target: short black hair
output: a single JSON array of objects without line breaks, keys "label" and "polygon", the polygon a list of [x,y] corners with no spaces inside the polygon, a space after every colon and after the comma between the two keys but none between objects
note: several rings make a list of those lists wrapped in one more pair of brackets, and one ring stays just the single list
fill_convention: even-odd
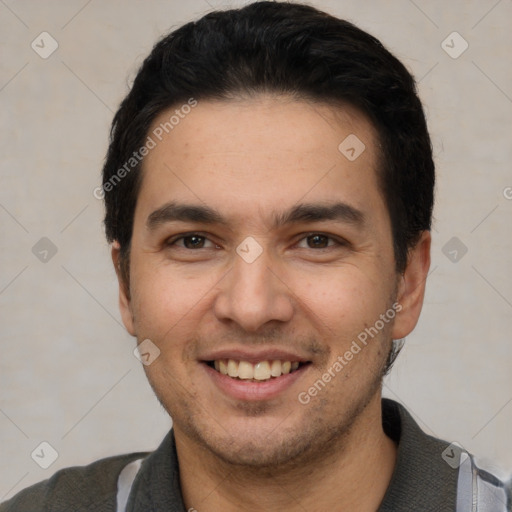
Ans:
[{"label": "short black hair", "polygon": [[283,94],[324,103],[343,103],[353,105],[367,116],[377,131],[380,143],[379,184],[390,215],[397,272],[401,272],[406,268],[408,251],[417,243],[422,232],[431,228],[435,176],[431,143],[423,110],[413,78],[402,63],[396,58],[374,37],[352,24],[307,5],[293,3],[260,1],[239,9],[212,12],[171,32],[157,43],[138,71],[132,87],[114,117],[110,135],[110,142],[103,170],[103,194],[106,207],[105,224],[107,241],[118,241],[121,247],[121,262],[128,262],[135,208],[141,181],[142,159],[137,151],[144,146],[151,126],[156,117],[168,108],[202,100],[226,100],[263,93]]}]

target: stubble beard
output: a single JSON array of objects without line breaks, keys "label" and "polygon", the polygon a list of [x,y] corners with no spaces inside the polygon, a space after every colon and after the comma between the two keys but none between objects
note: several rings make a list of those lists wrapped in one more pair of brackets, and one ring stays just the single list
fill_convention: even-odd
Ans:
[{"label": "stubble beard", "polygon": [[[214,418],[210,418],[201,410],[190,404],[190,397],[184,397],[172,406],[165,399],[149,379],[157,398],[172,418],[172,409],[181,411],[175,415],[175,429],[181,432],[204,453],[205,451],[211,459],[220,463],[227,469],[234,469],[241,477],[246,472],[254,478],[258,475],[266,478],[304,470],[343,453],[345,447],[350,441],[351,434],[368,405],[381,394],[382,382],[391,348],[391,339],[385,356],[380,358],[380,365],[372,372],[371,379],[366,383],[364,393],[355,396],[344,405],[343,410],[333,412],[326,409],[328,400],[319,396],[306,405],[305,418],[301,425],[287,425],[287,417],[269,433],[257,439],[247,436],[240,440],[228,435]],[[271,408],[268,404],[241,404],[240,408],[248,418],[262,416]],[[215,430],[221,430],[220,436]],[[338,379],[344,378],[339,374]]]}]

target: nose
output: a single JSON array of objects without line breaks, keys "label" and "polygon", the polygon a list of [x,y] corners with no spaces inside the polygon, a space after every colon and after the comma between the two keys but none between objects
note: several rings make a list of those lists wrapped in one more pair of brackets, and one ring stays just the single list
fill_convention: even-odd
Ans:
[{"label": "nose", "polygon": [[214,313],[219,320],[235,322],[247,332],[256,332],[270,322],[287,322],[293,317],[293,295],[291,289],[279,274],[278,266],[269,256],[267,250],[263,250],[260,256],[254,261],[247,260],[238,254],[235,255],[232,269],[221,282],[219,290],[214,303]]}]

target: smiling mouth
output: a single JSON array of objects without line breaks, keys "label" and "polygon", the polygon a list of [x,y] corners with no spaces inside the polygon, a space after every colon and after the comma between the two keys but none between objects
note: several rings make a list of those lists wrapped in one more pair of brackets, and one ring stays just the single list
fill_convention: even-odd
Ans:
[{"label": "smiling mouth", "polygon": [[290,361],[272,360],[267,360],[254,363],[242,360],[226,359],[211,361],[205,361],[207,365],[223,375],[239,380],[250,381],[268,381],[294,372],[311,363],[307,362]]}]

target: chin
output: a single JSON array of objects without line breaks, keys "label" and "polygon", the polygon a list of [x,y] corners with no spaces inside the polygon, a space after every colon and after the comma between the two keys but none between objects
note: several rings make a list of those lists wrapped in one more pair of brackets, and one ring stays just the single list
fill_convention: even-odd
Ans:
[{"label": "chin", "polygon": [[203,443],[217,458],[230,465],[262,470],[292,465],[301,460],[304,453],[308,452],[312,445],[308,435],[284,433],[279,438],[263,436],[259,440],[254,437],[242,436],[238,438],[228,437],[224,439],[203,439]]},{"label": "chin", "polygon": [[337,423],[334,429],[318,416],[310,410],[308,415],[299,417],[291,415],[278,418],[259,418],[249,417],[228,426],[226,421],[223,429],[221,420],[213,422],[203,418],[204,422],[195,417],[196,421],[190,422],[185,427],[186,436],[194,439],[195,443],[210,452],[213,457],[229,466],[244,468],[251,471],[272,472],[277,469],[282,472],[286,468],[303,467],[306,462],[318,457],[323,458],[332,450],[333,440],[344,436],[347,425],[342,421]]}]

